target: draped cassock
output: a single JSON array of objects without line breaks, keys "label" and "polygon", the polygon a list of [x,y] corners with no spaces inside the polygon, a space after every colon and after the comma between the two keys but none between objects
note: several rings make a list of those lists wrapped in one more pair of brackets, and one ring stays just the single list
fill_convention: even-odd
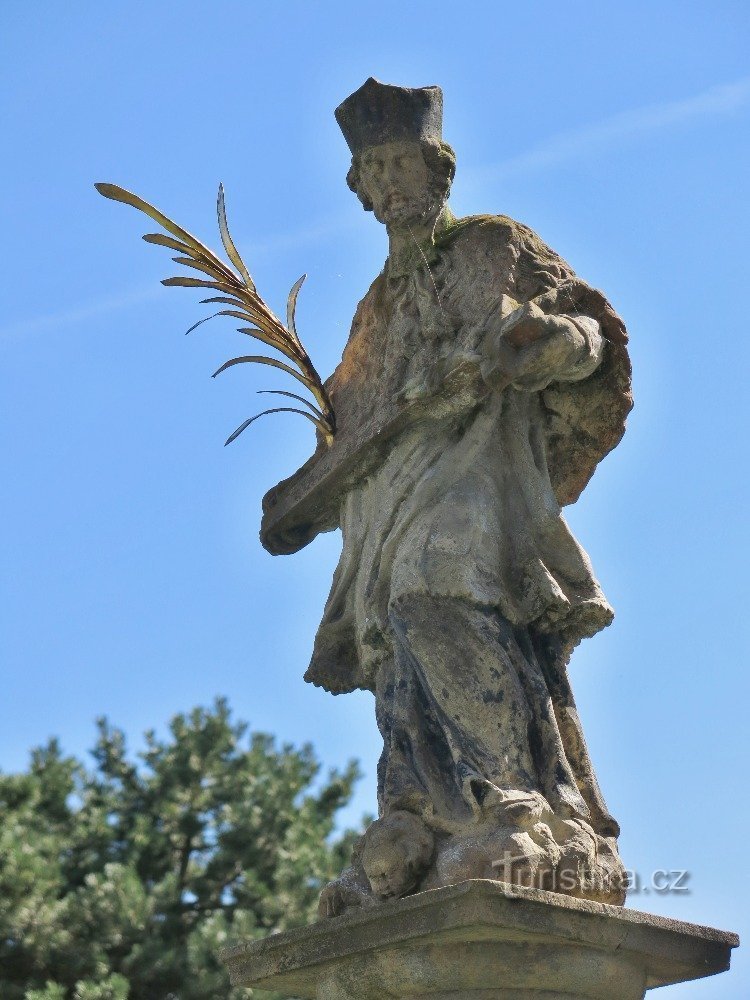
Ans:
[{"label": "draped cassock", "polygon": [[[481,217],[450,224],[438,235],[433,253],[401,274],[388,263],[359,306],[342,360],[328,384],[340,427],[365,426],[379,410],[404,401],[427,401],[366,476],[345,491],[337,504],[344,545],[306,679],[336,693],[361,688],[373,691],[384,747],[379,769],[380,815],[399,808],[417,812],[445,830],[473,820],[515,791],[540,794],[558,819],[582,821],[600,837],[615,838],[618,826],[606,810],[588,758],[565,669],[570,649],[611,622],[612,612],[585,553],[567,526],[560,509],[577,498],[601,457],[619,441],[631,402],[624,327],[603,296],[576,278],[570,267],[525,227],[504,217]],[[463,364],[478,364],[497,330],[497,311],[503,295],[520,304],[533,300],[547,313],[570,318],[575,334],[545,358],[545,366],[501,389],[474,396],[463,405],[431,404],[446,373]],[[305,525],[305,541],[334,524]]]}]

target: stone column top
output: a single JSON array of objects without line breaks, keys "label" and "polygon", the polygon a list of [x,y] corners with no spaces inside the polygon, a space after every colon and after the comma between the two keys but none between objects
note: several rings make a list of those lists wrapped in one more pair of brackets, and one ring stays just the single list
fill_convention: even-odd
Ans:
[{"label": "stone column top", "polygon": [[[456,885],[419,893],[396,901],[225,949],[220,957],[230,970],[232,984],[285,991],[300,997],[319,997],[318,985],[338,967],[367,963],[387,953],[418,954],[422,949],[451,951],[454,946],[481,946],[481,953],[489,958],[495,945],[505,953],[510,945],[543,946],[540,952],[568,949],[590,966],[601,961],[603,973],[611,956],[628,961],[642,973],[642,990],[716,974],[729,968],[731,950],[740,944],[736,934],[628,909],[488,880],[469,880]],[[563,995],[596,996],[594,992]]]}]

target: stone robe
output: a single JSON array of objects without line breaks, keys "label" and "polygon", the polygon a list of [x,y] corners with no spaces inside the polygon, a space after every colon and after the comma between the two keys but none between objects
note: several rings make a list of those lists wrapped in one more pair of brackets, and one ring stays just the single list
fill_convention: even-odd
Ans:
[{"label": "stone robe", "polygon": [[[380,815],[399,808],[419,813],[438,829],[453,830],[480,819],[518,792],[542,796],[557,819],[581,821],[601,837],[616,837],[617,826],[604,807],[587,755],[564,666],[574,644],[610,623],[612,614],[587,557],[562,518],[561,505],[575,500],[601,457],[619,440],[630,401],[624,327],[603,296],[577,279],[569,267],[525,227],[504,217],[481,217],[449,225],[438,237],[432,260],[399,275],[387,263],[358,308],[344,356],[328,385],[340,427],[365,426],[381,411],[411,403],[415,412],[364,476],[344,491],[337,505],[344,545],[306,679],[336,693],[359,688],[373,690],[384,747],[379,772]],[[545,367],[498,391],[440,392],[454,370],[479,370],[505,298],[521,303],[533,300],[546,312],[570,317],[580,335],[575,344],[563,343]],[[303,525],[304,540],[335,525],[323,514],[319,524]]]}]

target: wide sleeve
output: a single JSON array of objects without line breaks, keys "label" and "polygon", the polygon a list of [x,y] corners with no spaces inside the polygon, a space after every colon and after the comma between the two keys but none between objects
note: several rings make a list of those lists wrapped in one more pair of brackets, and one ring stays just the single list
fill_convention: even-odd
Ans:
[{"label": "wide sleeve", "polygon": [[602,362],[606,342],[601,332],[599,322],[592,317],[562,315],[557,317],[556,330],[546,337],[525,349],[531,354],[524,367],[524,374],[512,383],[515,388],[528,391],[542,391],[555,382],[579,382],[591,376]]},{"label": "wide sleeve", "polygon": [[538,295],[534,300],[545,313],[571,317],[576,323],[590,330],[595,322],[601,339],[599,361],[588,374],[586,362],[578,371],[580,378],[556,379],[539,391],[544,412],[548,463],[553,487],[559,503],[563,506],[575,502],[603,457],[617,445],[624,434],[626,418],[633,405],[630,361],[627,349],[627,335],[624,324],[604,295],[579,279],[573,278]]}]

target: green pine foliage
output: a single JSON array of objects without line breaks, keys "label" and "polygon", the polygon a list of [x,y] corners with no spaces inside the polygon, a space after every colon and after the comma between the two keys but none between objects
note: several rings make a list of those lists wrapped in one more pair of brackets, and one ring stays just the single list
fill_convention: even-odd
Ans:
[{"label": "green pine foliage", "polygon": [[349,800],[358,773],[356,763],[323,779],[311,746],[278,746],[272,736],[248,732],[245,724],[233,722],[226,701],[218,700],[210,710],[200,708],[172,720],[166,740],[147,732],[145,750],[134,759],[128,754],[124,734],[101,719],[91,767],[64,755],[55,739],[33,752],[27,773],[0,775],[0,996],[5,1000],[243,1000],[252,994],[232,988],[216,955],[224,946],[312,921],[319,889],[345,866],[354,834],[334,835],[335,815]]}]

